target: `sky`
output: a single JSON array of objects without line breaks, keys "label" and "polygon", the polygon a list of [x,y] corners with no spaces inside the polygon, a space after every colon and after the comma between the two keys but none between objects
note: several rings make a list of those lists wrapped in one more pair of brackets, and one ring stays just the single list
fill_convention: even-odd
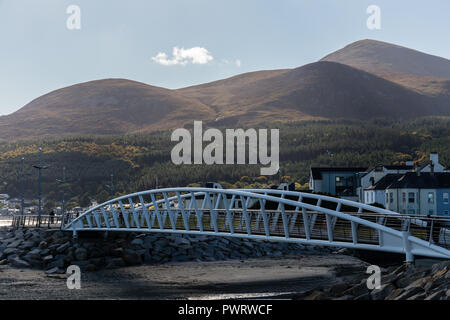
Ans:
[{"label": "sky", "polygon": [[[450,59],[450,1],[446,0],[276,0],[10,0],[0,0],[0,115],[10,114],[41,95],[72,84],[103,78],[124,78],[173,89],[212,81],[251,71],[297,67],[312,62],[357,40],[368,39],[386,41]],[[372,14],[366,11],[371,4],[380,8],[380,29],[369,29],[366,22]]]}]

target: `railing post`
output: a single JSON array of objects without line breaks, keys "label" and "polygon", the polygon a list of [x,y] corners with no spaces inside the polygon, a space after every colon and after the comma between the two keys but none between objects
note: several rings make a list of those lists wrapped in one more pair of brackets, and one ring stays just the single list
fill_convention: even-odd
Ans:
[{"label": "railing post", "polygon": [[402,233],[403,239],[403,243],[405,251],[406,258],[406,262],[409,263],[414,261],[414,257],[411,251],[411,247],[408,238],[410,236],[410,232],[406,231],[403,231]]}]

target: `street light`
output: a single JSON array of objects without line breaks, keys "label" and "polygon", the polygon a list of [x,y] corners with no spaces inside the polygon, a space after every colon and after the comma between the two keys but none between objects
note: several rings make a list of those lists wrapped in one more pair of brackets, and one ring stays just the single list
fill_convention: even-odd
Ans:
[{"label": "street light", "polygon": [[63,176],[62,180],[58,179],[55,180],[62,185],[62,201],[61,210],[62,224],[64,227],[65,217],[65,197],[64,193],[66,180],[66,173],[65,175],[66,168],[67,167],[63,166]]},{"label": "street light", "polygon": [[23,217],[24,213],[24,178],[25,175],[24,170],[24,157],[22,157],[21,174],[21,214]]},{"label": "street light", "polygon": [[40,227],[41,221],[41,212],[42,192],[41,184],[42,180],[42,170],[47,169],[50,167],[47,165],[42,165],[42,148],[39,148],[39,165],[33,165],[33,167],[39,170],[38,185],[38,202],[39,200],[38,207],[38,227]]}]

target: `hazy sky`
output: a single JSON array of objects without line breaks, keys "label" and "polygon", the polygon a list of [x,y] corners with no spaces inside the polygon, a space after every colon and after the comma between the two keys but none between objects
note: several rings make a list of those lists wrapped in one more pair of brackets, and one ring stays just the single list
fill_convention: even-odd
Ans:
[{"label": "hazy sky", "polygon": [[[354,41],[368,38],[391,42],[450,59],[450,0],[371,0],[125,0],[0,0],[0,114],[11,113],[42,94],[72,84],[102,78],[126,78],[169,88],[177,88],[215,80],[254,70],[297,67],[318,60],[325,55]],[[366,25],[368,6],[375,4],[381,8],[381,30],[369,30]],[[70,15],[65,12],[70,5],[78,5],[81,11],[81,29],[69,30],[66,24]]]}]

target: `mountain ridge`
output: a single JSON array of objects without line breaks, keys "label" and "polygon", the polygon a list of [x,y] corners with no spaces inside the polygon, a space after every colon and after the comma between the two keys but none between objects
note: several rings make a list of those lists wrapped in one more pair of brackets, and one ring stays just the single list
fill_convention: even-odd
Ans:
[{"label": "mountain ridge", "polygon": [[126,79],[102,79],[80,83],[52,91],[33,100],[14,113],[0,117],[0,138],[7,141],[44,137],[71,135],[115,135],[172,129],[185,126],[195,120],[202,120],[212,125],[229,125],[252,126],[262,122],[316,120],[341,118],[356,119],[366,119],[382,117],[401,119],[428,116],[450,116],[450,60],[389,43],[371,40],[361,40],[348,45],[324,57],[317,62],[291,69],[262,70],[240,74],[229,78],[173,90]]}]

